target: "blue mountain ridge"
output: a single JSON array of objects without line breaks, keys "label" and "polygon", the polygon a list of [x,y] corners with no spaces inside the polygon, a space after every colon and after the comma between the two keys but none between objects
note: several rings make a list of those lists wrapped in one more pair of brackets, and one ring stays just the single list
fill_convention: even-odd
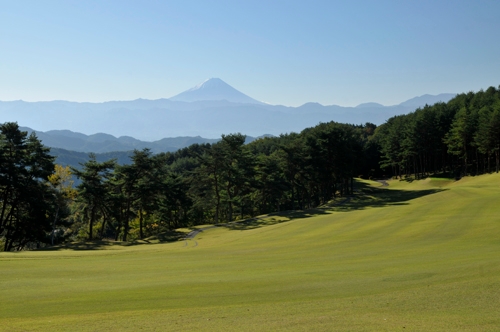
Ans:
[{"label": "blue mountain ridge", "polygon": [[[98,148],[95,144],[100,144],[102,149],[120,149],[133,146],[141,149],[143,141],[157,142],[166,137],[204,137],[208,139],[218,139],[221,135],[239,132],[256,138],[264,134],[279,135],[283,133],[297,132],[322,122],[332,121],[355,124],[362,124],[369,122],[380,125],[392,116],[409,113],[419,107],[439,101],[448,102],[455,94],[426,95],[410,99],[398,105],[386,106],[374,103],[366,103],[353,107],[330,105],[325,106],[318,103],[307,103],[298,107],[265,104],[243,94],[219,79],[209,79],[202,84],[169,99],[120,101],[112,101],[100,103],[60,101],[36,102],[12,101],[0,101],[0,122],[15,121],[21,126],[30,127],[53,136],[66,130],[91,136],[95,133],[105,133],[116,138],[107,140],[97,137],[85,138],[76,134],[67,139],[73,149],[94,150]],[[149,144],[159,151],[177,147],[173,142]],[[181,101],[186,96],[195,101]],[[46,142],[52,141],[52,137],[44,137]],[[111,142],[107,148],[102,145],[107,141]],[[83,139],[86,145],[82,147],[82,142],[77,139]],[[244,99],[242,95],[251,99]]]}]

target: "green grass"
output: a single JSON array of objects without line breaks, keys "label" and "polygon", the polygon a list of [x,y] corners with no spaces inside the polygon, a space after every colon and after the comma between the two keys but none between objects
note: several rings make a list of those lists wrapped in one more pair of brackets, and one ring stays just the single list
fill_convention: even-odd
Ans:
[{"label": "green grass", "polygon": [[248,222],[205,230],[192,240],[166,243],[123,246],[104,243],[67,246],[66,250],[11,253],[0,253],[0,330],[11,331],[359,331],[498,331],[500,327],[500,210],[500,175],[494,174],[455,181],[436,179],[409,182],[392,180],[387,188],[370,181],[357,182],[361,193],[352,199],[315,210],[254,218]]}]

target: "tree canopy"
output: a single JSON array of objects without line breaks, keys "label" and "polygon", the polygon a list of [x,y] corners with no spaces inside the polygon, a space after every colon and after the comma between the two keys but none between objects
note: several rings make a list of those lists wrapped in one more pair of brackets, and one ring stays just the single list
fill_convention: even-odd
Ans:
[{"label": "tree canopy", "polygon": [[56,192],[48,185],[48,178],[54,171],[53,157],[49,155],[49,149],[43,146],[34,134],[28,136],[26,132],[21,132],[17,123],[3,123],[0,127],[0,237],[3,242],[3,250],[7,251],[24,249],[28,247],[38,246],[42,243],[48,243],[48,232],[50,232],[57,205]]}]

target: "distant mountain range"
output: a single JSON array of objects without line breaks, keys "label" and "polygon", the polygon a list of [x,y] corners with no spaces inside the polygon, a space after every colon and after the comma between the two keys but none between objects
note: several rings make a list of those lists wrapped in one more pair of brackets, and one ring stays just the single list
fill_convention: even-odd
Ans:
[{"label": "distant mountain range", "polygon": [[[73,167],[77,169],[81,169],[81,165],[85,163],[89,160],[89,154],[84,152],[79,152],[73,151],[57,148],[50,148],[50,154],[55,157],[55,163],[64,166],[68,166]],[[103,162],[114,159],[118,164],[123,165],[132,163],[131,158],[133,151],[119,151],[117,152],[96,153],[95,155],[98,162]],[[75,185],[80,182],[74,177]]]},{"label": "distant mountain range", "polygon": [[[44,145],[50,147],[78,152],[82,152],[86,154],[90,152],[99,153],[105,153],[123,151],[141,150],[148,147],[153,153],[168,152],[173,152],[185,147],[195,144],[214,143],[221,139],[209,139],[198,136],[194,137],[186,137],[164,138],[160,140],[151,142],[143,141],[127,136],[116,137],[109,134],[100,133],[91,135],[87,135],[69,130],[53,130],[45,132],[34,130],[28,127],[19,127],[23,131],[27,131],[30,135],[33,131]],[[246,141],[248,143],[260,137],[253,137],[247,136]]]},{"label": "distant mountain range", "polygon": [[[385,106],[375,103],[367,103],[352,107],[345,107],[334,105],[326,106],[316,103],[307,103],[298,107],[289,107],[262,103],[238,91],[219,79],[212,78],[193,88],[169,99],[121,101],[114,101],[99,103],[59,101],[39,102],[9,101],[0,102],[0,122],[15,121],[21,126],[35,128],[51,136],[42,138],[47,145],[53,136],[62,135],[65,130],[89,134],[106,133],[113,136],[91,135],[85,140],[80,134],[67,138],[69,145],[82,146],[82,142],[76,139],[83,139],[87,147],[82,147],[80,151],[87,149],[95,150],[94,144],[102,147],[107,140],[113,149],[126,146],[142,147],[140,140],[156,143],[167,137],[177,137],[177,141],[199,136],[214,139],[223,134],[240,132],[254,137],[266,134],[278,135],[282,133],[297,132],[322,122],[336,121],[344,123],[359,124],[370,122],[380,125],[393,115],[406,114],[426,104],[431,105],[438,101],[448,102],[455,94],[426,95],[414,98],[395,106]],[[158,144],[158,151],[172,148],[176,146],[171,140]]]}]

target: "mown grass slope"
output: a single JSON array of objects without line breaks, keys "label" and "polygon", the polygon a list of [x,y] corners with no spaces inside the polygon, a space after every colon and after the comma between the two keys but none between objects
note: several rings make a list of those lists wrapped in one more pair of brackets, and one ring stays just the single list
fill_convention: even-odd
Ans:
[{"label": "mown grass slope", "polygon": [[96,250],[67,250],[9,253],[0,253],[0,331],[193,331],[396,331],[496,331],[500,329],[500,174],[461,179],[456,182],[437,179],[410,182],[390,181],[388,188],[369,181],[358,182],[360,194],[349,200],[316,210],[264,217],[242,224],[205,230],[192,240],[150,245],[120,246],[95,246]]}]

